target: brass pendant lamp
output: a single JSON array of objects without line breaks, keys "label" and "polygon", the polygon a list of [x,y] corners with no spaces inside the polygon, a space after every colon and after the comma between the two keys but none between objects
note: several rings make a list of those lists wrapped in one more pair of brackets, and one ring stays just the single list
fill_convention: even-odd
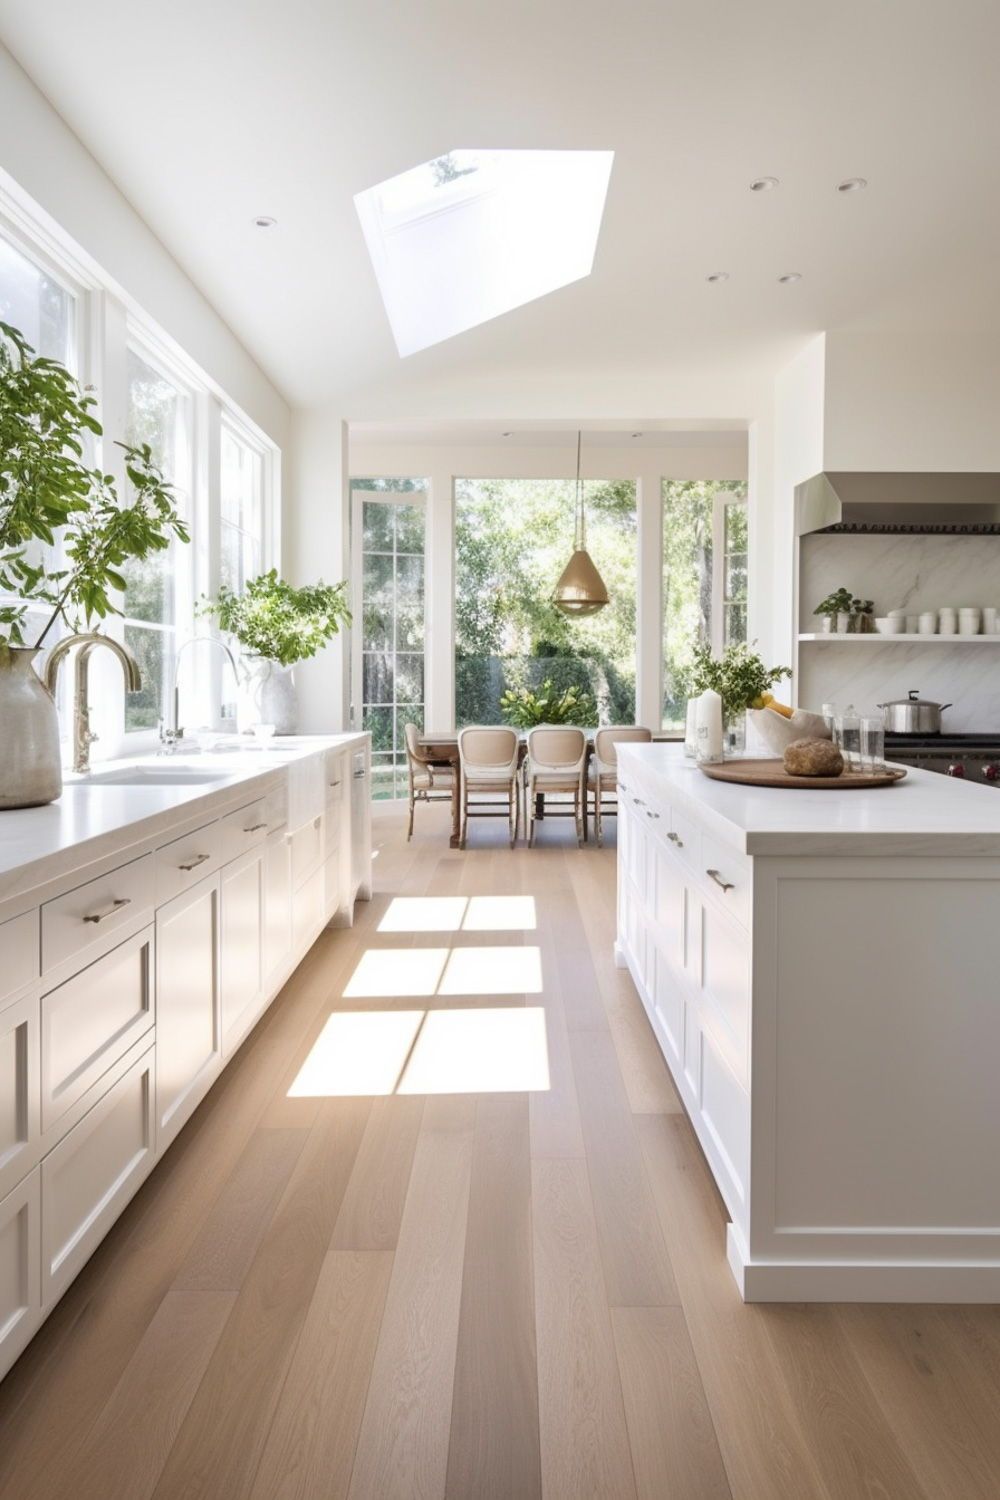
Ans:
[{"label": "brass pendant lamp", "polygon": [[571,617],[591,616],[609,603],[608,590],[586,548],[586,525],[583,484],[581,477],[581,434],[578,430],[577,443],[574,550],[556,585],[551,601],[565,614]]}]

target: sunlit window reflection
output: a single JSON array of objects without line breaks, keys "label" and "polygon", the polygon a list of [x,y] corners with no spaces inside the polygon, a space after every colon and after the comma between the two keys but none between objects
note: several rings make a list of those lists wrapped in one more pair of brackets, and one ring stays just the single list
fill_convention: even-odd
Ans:
[{"label": "sunlit window reflection", "polygon": [[434,1011],[421,1010],[346,1012],[331,1014],[289,1090],[289,1098],[370,1095],[546,1091],[550,1085],[544,1008],[518,1006],[463,1008]]},{"label": "sunlit window reflection", "polygon": [[536,900],[530,895],[460,897],[446,896],[424,897],[397,897],[391,901],[379,924],[378,932],[395,933],[478,931],[527,931],[537,929]]},{"label": "sunlit window reflection", "polygon": [[548,1090],[549,1078],[545,1018],[543,1007],[519,1007],[435,1010],[428,1012],[397,1090],[406,1094],[471,1093]]},{"label": "sunlit window reflection", "polygon": [[425,1014],[423,1010],[341,1012],[330,1015],[288,1092],[288,1097],[364,1095],[385,1095],[393,1093]]},{"label": "sunlit window reflection", "polygon": [[447,948],[398,948],[394,949],[368,949],[362,956],[342,994],[347,998],[421,997],[433,995],[436,991],[449,952]]},{"label": "sunlit window reflection", "polygon": [[466,995],[539,994],[542,989],[541,956],[538,946],[511,946],[495,947],[478,946],[452,949],[438,989],[440,995]]},{"label": "sunlit window reflection", "polygon": [[462,929],[469,931],[500,931],[535,930],[537,926],[535,899],[529,895],[517,895],[501,896],[490,895],[470,897]]}]

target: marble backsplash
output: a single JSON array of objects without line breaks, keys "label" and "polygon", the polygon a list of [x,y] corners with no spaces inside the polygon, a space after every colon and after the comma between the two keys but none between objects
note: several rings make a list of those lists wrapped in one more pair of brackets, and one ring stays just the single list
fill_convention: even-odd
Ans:
[{"label": "marble backsplash", "polygon": [[[898,607],[913,613],[949,606],[1000,606],[1000,537],[815,535],[803,538],[800,559],[800,631],[809,632],[822,628],[811,612],[814,605],[840,585],[851,589],[855,596],[874,599],[878,616]],[[852,703],[860,713],[878,713],[878,703],[905,696],[913,688],[924,698],[952,704],[943,717],[944,730],[956,733],[1000,732],[1000,635],[994,644],[958,644],[950,637],[911,643],[837,641],[799,644],[798,703],[810,709],[829,701],[841,709]]]},{"label": "marble backsplash", "polygon": [[812,613],[815,605],[840,585],[849,588],[856,597],[874,600],[876,615],[886,615],[893,608],[905,608],[912,613],[949,606],[1000,606],[1000,537],[857,535],[811,535],[802,539],[799,586],[801,631],[812,631],[820,627]]}]

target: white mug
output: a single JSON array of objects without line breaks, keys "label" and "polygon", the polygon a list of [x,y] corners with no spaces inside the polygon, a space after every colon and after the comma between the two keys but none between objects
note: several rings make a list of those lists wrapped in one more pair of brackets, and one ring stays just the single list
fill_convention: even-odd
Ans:
[{"label": "white mug", "polygon": [[997,609],[994,607],[984,607],[982,614],[982,629],[984,634],[995,634],[997,631]]},{"label": "white mug", "polygon": [[959,630],[962,635],[978,635],[980,631],[981,611],[976,607],[969,607],[960,609],[959,616]]},{"label": "white mug", "polygon": [[933,635],[937,633],[937,616],[935,612],[931,611],[921,612],[919,619],[919,633],[922,635]]}]

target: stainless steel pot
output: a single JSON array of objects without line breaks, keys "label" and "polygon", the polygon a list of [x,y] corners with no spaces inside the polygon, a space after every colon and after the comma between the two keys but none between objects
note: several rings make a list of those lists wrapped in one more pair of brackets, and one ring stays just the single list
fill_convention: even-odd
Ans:
[{"label": "stainless steel pot", "polygon": [[941,732],[943,711],[952,705],[947,703],[943,704],[920,699],[917,690],[911,690],[906,698],[877,705],[883,710],[886,731],[895,734],[936,734]]}]

